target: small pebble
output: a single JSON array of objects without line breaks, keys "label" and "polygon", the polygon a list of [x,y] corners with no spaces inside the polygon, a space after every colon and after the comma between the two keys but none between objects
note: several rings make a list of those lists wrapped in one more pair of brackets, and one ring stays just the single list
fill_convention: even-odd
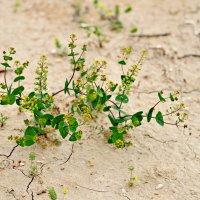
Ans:
[{"label": "small pebble", "polygon": [[163,184],[159,184],[154,188],[157,190],[159,190],[163,188]]},{"label": "small pebble", "polygon": [[126,193],[126,191],[123,187],[122,192],[122,193]]}]

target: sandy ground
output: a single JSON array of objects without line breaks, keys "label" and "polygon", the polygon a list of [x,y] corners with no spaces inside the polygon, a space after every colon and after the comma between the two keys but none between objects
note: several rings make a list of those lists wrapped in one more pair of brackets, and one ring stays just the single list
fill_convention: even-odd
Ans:
[{"label": "sandy ground", "polygon": [[[148,49],[149,55],[144,62],[143,67],[135,87],[131,94],[132,100],[129,104],[129,111],[145,110],[157,101],[157,90],[163,90],[167,92],[176,89],[180,89],[182,99],[188,107],[190,115],[189,128],[184,131],[175,127],[160,127],[156,123],[146,124],[130,132],[130,137],[134,145],[125,149],[116,149],[105,142],[104,133],[94,128],[87,132],[81,142],[75,143],[72,150],[72,143],[64,140],[59,147],[50,145],[44,150],[37,144],[29,148],[16,148],[9,160],[2,156],[0,158],[0,200],[27,200],[31,199],[40,200],[48,200],[48,193],[39,193],[51,186],[55,187],[58,194],[58,199],[79,200],[200,200],[200,129],[199,125],[200,109],[200,57],[187,56],[193,54],[200,55],[200,0],[142,0],[138,1],[132,0],[120,0],[120,5],[124,6],[131,2],[134,9],[131,14],[122,16],[125,27],[121,34],[107,31],[110,42],[106,43],[103,49],[98,48],[92,43],[93,39],[87,39],[84,31],[79,29],[79,25],[73,17],[74,13],[72,0],[23,0],[17,12],[13,11],[14,0],[0,0],[0,52],[11,46],[16,47],[18,59],[29,60],[31,64],[26,73],[28,77],[25,82],[29,90],[34,80],[33,74],[40,54],[47,54],[49,62],[49,89],[54,92],[62,88],[66,77],[69,77],[71,73],[67,58],[63,58],[51,54],[51,50],[55,49],[53,39],[55,35],[59,36],[62,42],[67,44],[69,33],[75,33],[78,37],[80,44],[90,42],[89,51],[86,56],[87,62],[91,63],[94,59],[103,58],[109,61],[108,73],[113,80],[120,72],[116,63],[120,48],[131,45],[135,50],[135,56],[132,61],[138,57],[140,50]],[[0,112],[10,117],[6,126],[0,129],[0,154],[9,154],[15,144],[7,140],[8,135],[19,133],[13,128],[22,128],[26,114],[18,112],[15,107],[7,108],[0,107]],[[36,153],[36,160],[38,165],[45,164],[41,175],[33,180],[22,173],[28,174],[30,163],[28,159],[28,154],[33,151]],[[156,37],[146,38],[130,37],[129,30],[132,24],[137,26],[139,30],[138,34],[154,34],[171,33],[166,37]],[[139,179],[133,188],[128,187],[129,172],[128,165],[135,165],[135,174]],[[92,9],[91,14],[84,13],[85,20],[94,21],[98,19],[96,14]],[[17,164],[20,160],[22,165],[13,170],[12,159]],[[65,98],[60,95],[57,101],[61,106]],[[64,199],[62,189],[68,189],[69,193]],[[113,7],[116,1],[107,1],[108,6]],[[91,5],[92,0],[87,0],[83,5]],[[157,188],[159,184],[163,184],[161,188]],[[72,151],[71,158],[67,160]]]}]

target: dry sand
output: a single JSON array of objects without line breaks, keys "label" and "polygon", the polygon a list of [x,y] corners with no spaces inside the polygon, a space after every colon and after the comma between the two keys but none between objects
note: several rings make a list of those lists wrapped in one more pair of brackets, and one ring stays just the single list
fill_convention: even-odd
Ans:
[{"label": "dry sand", "polygon": [[[50,145],[44,150],[37,144],[29,148],[16,148],[10,158],[17,164],[20,160],[22,165],[13,170],[12,161],[0,156],[0,200],[27,200],[31,199],[40,200],[48,200],[48,193],[37,194],[51,186],[55,187],[59,200],[64,199],[62,189],[68,189],[70,193],[64,198],[70,200],[200,200],[200,128],[199,124],[200,104],[200,57],[187,56],[191,54],[200,55],[200,0],[142,0],[138,1],[130,0],[114,1],[116,0],[104,1],[112,8],[117,1],[123,6],[131,3],[134,11],[130,14],[122,16],[125,27],[121,34],[107,31],[111,42],[105,44],[104,49],[99,49],[92,43],[93,39],[87,39],[84,31],[79,29],[79,25],[73,17],[74,11],[72,6],[73,0],[22,0],[17,12],[13,11],[14,0],[0,0],[0,53],[11,45],[17,49],[17,58],[24,60],[30,60],[30,66],[26,73],[28,79],[24,82],[30,90],[34,79],[33,73],[40,54],[47,54],[49,63],[49,89],[53,92],[62,88],[66,77],[69,77],[71,73],[67,58],[61,58],[50,53],[54,49],[53,36],[58,35],[63,43],[67,44],[69,33],[75,33],[78,37],[80,44],[90,41],[89,51],[86,56],[88,65],[95,59],[103,58],[109,61],[108,74],[114,81],[121,72],[116,62],[120,47],[131,46],[136,50],[132,61],[138,57],[140,50],[148,49],[149,55],[145,61],[132,95],[132,100],[129,104],[129,110],[136,111],[149,108],[157,99],[156,91],[161,90],[168,92],[175,89],[180,89],[182,99],[188,107],[190,115],[189,128],[184,131],[175,127],[160,127],[156,123],[146,124],[130,132],[129,134],[134,146],[126,149],[117,149],[105,142],[103,131],[92,130],[86,133],[81,142],[74,143],[72,155],[67,163],[63,164],[68,158],[72,149],[72,143],[65,141],[58,147]],[[0,111],[9,117],[7,125],[0,129],[0,154],[8,155],[15,144],[7,140],[8,135],[19,133],[13,128],[24,128],[23,119],[26,119],[26,114],[20,113],[13,106],[9,108],[0,107]],[[30,165],[28,154],[33,151],[37,154],[36,161],[40,164],[46,164],[43,168],[43,172],[40,176],[35,178],[26,192],[28,185],[32,179],[24,175],[21,171],[27,174]],[[171,33],[166,37],[136,38],[130,37],[129,30],[132,24],[137,26],[139,30],[138,34],[154,34]],[[135,165],[135,174],[139,179],[133,188],[128,187],[129,165]],[[85,20],[95,21],[98,15],[92,10],[92,14],[85,14]],[[60,95],[57,101],[60,106],[65,99]],[[87,0],[84,5],[91,5],[92,0]]]}]

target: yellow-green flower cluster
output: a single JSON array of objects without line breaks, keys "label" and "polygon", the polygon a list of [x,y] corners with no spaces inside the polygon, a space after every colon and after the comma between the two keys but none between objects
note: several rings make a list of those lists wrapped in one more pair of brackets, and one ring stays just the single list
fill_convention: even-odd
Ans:
[{"label": "yellow-green flower cluster", "polygon": [[36,82],[34,84],[37,86],[34,89],[36,93],[37,94],[41,96],[42,99],[44,97],[42,96],[46,93],[47,89],[47,76],[48,72],[47,57],[44,55],[43,54],[40,58],[36,71]]}]

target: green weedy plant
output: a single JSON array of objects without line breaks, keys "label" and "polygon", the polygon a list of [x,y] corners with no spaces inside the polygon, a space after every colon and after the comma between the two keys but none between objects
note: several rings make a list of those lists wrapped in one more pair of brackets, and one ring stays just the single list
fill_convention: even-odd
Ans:
[{"label": "green weedy plant", "polygon": [[134,169],[135,169],[133,165],[131,165],[128,167],[129,173],[130,171],[130,176],[128,182],[129,187],[133,187],[134,186],[134,182],[139,179],[137,178],[139,177],[133,176]]},{"label": "green weedy plant", "polygon": [[101,26],[94,25],[96,26],[92,26],[82,23],[80,27],[86,31],[87,35],[87,37],[90,37],[94,35],[97,39],[98,46],[101,48],[103,48],[103,43],[107,42],[106,35],[103,33],[101,28],[99,27]]},{"label": "green weedy plant", "polygon": [[49,198],[52,200],[57,200],[57,194],[54,188],[55,187],[50,187],[48,190]]},{"label": "green weedy plant", "polygon": [[[188,125],[182,125],[188,115],[184,111],[184,103],[175,103],[178,99],[177,92],[171,93],[166,97],[162,92],[158,92],[158,100],[146,113],[140,110],[132,114],[127,113],[126,104],[130,101],[128,96],[134,83],[146,53],[144,50],[137,62],[128,67],[128,60],[132,52],[132,48],[123,48],[121,51],[121,56],[118,62],[122,70],[120,83],[115,83],[108,80],[104,72],[107,62],[105,61],[95,61],[90,67],[86,67],[84,56],[87,50],[87,46],[83,44],[81,53],[77,53],[76,35],[70,35],[69,52],[68,56],[71,58],[72,74],[70,78],[66,78],[66,81],[62,89],[52,94],[47,90],[47,76],[48,68],[47,61],[45,56],[41,56],[36,71],[36,80],[34,90],[28,94],[25,93],[25,87],[21,84],[24,79],[23,72],[27,66],[28,62],[22,64],[18,61],[14,63],[14,67],[11,67],[13,56],[16,52],[12,47],[8,52],[4,52],[2,65],[4,69],[3,82],[1,83],[0,98],[0,106],[7,106],[15,104],[19,106],[21,110],[28,111],[33,114],[34,120],[27,119],[25,122],[26,128],[22,137],[14,137],[18,145],[23,146],[30,146],[37,142],[41,136],[47,136],[47,131],[48,127],[58,130],[63,139],[67,138],[72,142],[76,141],[81,139],[83,127],[88,125],[90,121],[95,120],[102,113],[106,114],[110,123],[110,135],[107,143],[112,144],[121,149],[131,143],[126,141],[126,135],[128,131],[141,125],[145,118],[149,123],[153,118],[160,126],[169,125],[186,128]],[[54,102],[54,98],[61,92],[68,96],[69,102],[68,112],[61,114],[56,114],[53,112]],[[176,104],[168,109],[163,113],[158,106],[166,101]],[[7,80],[7,68],[13,69],[16,76],[10,84]],[[80,74],[79,78],[75,78],[76,73]]]},{"label": "green weedy plant", "polygon": [[64,48],[60,41],[59,37],[55,36],[54,39],[54,44],[56,48],[56,52],[55,53],[60,56],[62,57],[67,56],[67,50],[65,46]]},{"label": "green weedy plant", "polygon": [[15,2],[13,8],[14,12],[16,13],[19,9],[21,7],[21,3],[20,0],[15,0]]},{"label": "green weedy plant", "polygon": [[[110,29],[114,31],[121,31],[123,28],[123,23],[120,19],[121,9],[119,5],[115,5],[114,12],[110,10],[106,10],[105,7],[106,6],[102,3],[98,3],[100,2],[95,0],[94,1],[93,3],[95,8],[98,9],[99,14],[101,19],[104,20],[108,20],[110,23]],[[126,13],[130,13],[132,11],[132,7],[130,5],[128,6],[127,6],[123,12]],[[132,27],[131,31],[133,29]],[[136,28],[135,30],[137,30]]]},{"label": "green weedy plant", "polygon": [[36,158],[36,156],[34,152],[30,152],[32,153],[29,153],[29,159],[31,162],[29,173],[31,176],[37,176],[39,172],[37,164],[36,166],[34,162]]},{"label": "green weedy plant", "polygon": [[0,127],[4,127],[6,124],[7,119],[8,121],[8,117],[4,116],[1,112],[0,117]]}]

